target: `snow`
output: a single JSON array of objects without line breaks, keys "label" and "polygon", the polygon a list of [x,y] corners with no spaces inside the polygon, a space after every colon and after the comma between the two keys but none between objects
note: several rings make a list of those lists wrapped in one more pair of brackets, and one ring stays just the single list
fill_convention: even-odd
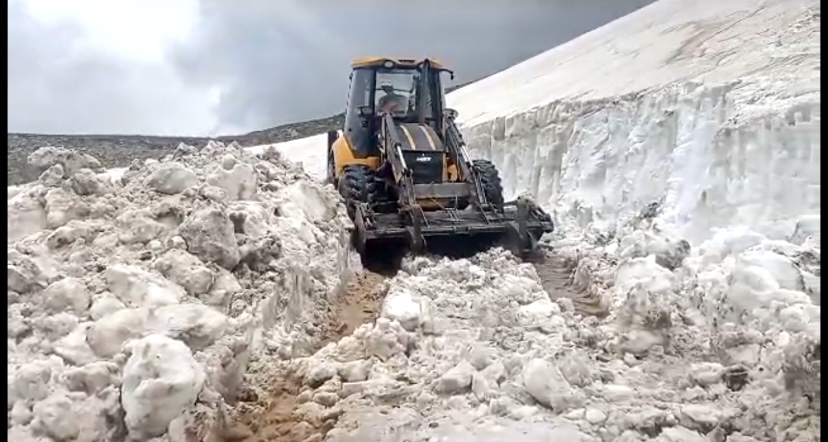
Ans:
[{"label": "snow", "polygon": [[157,334],[152,334],[131,343],[131,348],[127,350],[131,354],[124,368],[122,390],[122,405],[125,412],[125,421],[127,429],[131,436],[137,439],[147,439],[163,435],[167,430],[169,423],[194,403],[205,382],[205,374],[202,367],[198,365],[189,348],[181,341]]},{"label": "snow", "polygon": [[[820,440],[820,191],[819,4],[814,0],[661,1],[450,95],[472,156],[492,159],[500,169],[509,198],[527,192],[554,215],[558,231],[542,240],[558,260],[573,264],[566,291],[545,290],[538,268],[496,248],[468,259],[406,258],[399,273],[381,283],[379,317],[315,351],[330,307],[355,269],[344,237],[348,222],[334,189],[319,183],[325,174],[325,134],[248,150],[212,143],[201,150],[183,145],[167,158],[102,172],[91,158],[62,149],[42,149],[31,160],[45,171],[37,182],[9,189],[8,283],[9,435],[13,440],[102,440],[127,433],[133,438],[175,441],[218,434],[239,413],[265,413],[271,386],[289,374],[299,381],[296,413],[305,429],[327,425],[329,441],[480,441],[509,439],[579,441],[699,441]],[[600,317],[582,314],[575,306],[589,303]],[[262,402],[236,401],[251,393]]]},{"label": "snow", "polygon": [[[738,86],[734,92],[735,101],[748,100],[753,103],[737,103],[747,107],[741,110],[746,113],[752,110],[773,111],[798,102],[797,95],[808,94],[819,100],[819,28],[812,22],[818,22],[819,3],[809,0],[790,0],[770,2],[739,0],[724,2],[704,1],[660,0],[633,13],[508,69],[453,92],[448,102],[459,111],[467,125],[472,126],[498,118],[527,112],[556,101],[580,102],[586,105],[609,98],[623,98],[631,94],[651,93],[661,86],[699,82],[711,85],[725,85],[737,80],[749,83]],[[760,85],[783,89],[791,95],[767,91],[757,98],[756,91]]]},{"label": "snow", "polygon": [[450,105],[459,110],[471,154],[491,158],[500,167],[509,196],[529,192],[544,206],[555,210],[560,227],[603,224],[602,229],[611,231],[651,203],[662,203],[658,214],[663,226],[696,245],[710,236],[714,228],[741,224],[778,238],[791,234],[793,226],[802,216],[820,213],[819,3],[796,0],[773,2],[736,1],[730,2],[662,0],[557,48],[449,95]]},{"label": "snow", "polygon": [[[343,413],[328,437],[334,441],[386,441],[403,434],[411,440],[485,441],[484,434],[531,435],[533,440],[707,440],[704,435],[722,433],[726,427],[750,440],[819,440],[819,414],[803,399],[802,390],[818,388],[819,379],[812,362],[814,344],[820,342],[818,310],[805,298],[773,307],[732,302],[725,298],[737,287],[732,281],[741,268],[710,264],[699,272],[693,268],[702,257],[691,256],[673,272],[656,263],[655,255],[624,260],[608,276],[610,284],[596,276],[590,284],[615,302],[608,318],[585,317],[551,304],[531,264],[521,264],[504,251],[495,249],[466,260],[416,258],[388,283],[386,301],[398,310],[384,308],[380,318],[307,359],[294,360],[294,370],[364,361],[370,368],[365,379],[358,382],[330,375],[322,382],[307,383],[300,394],[340,393],[340,399],[318,413]],[[597,262],[613,267],[607,247],[583,242],[577,248],[560,245],[559,253],[580,256],[579,266]],[[430,328],[398,321],[400,311],[416,313],[412,299],[428,305]],[[780,309],[795,308],[782,322],[764,320]],[[799,390],[787,386],[783,378],[801,377]],[[743,387],[737,379],[751,379]],[[810,309],[817,317],[800,313]]]},{"label": "snow", "polygon": [[[346,281],[350,273],[345,228],[350,224],[335,192],[319,185],[294,164],[282,160],[276,150],[264,149],[254,156],[235,145],[209,144],[201,150],[188,147],[159,161],[134,164],[117,176],[93,172],[97,160],[64,149],[42,148],[30,157],[34,166],[45,169],[38,181],[21,186],[9,201],[8,320],[9,346],[9,433],[16,440],[59,440],[96,441],[127,436],[132,440],[179,437],[200,432],[218,434],[225,404],[235,400],[250,354],[310,354],[306,337],[327,318],[326,312],[304,309],[287,316],[281,305],[319,303]],[[292,211],[290,204],[306,209]],[[74,167],[80,157],[84,167]]]},{"label": "snow", "polygon": [[[287,155],[290,160],[302,165],[305,171],[312,177],[318,180],[324,179],[326,172],[326,153],[325,148],[327,141],[327,134],[320,134],[276,144],[253,146],[244,149],[253,154],[259,154],[272,147],[281,153]],[[118,181],[129,168],[113,168],[101,172],[99,176],[109,181]],[[9,200],[16,194],[20,186],[9,186],[8,191]],[[178,149],[187,149],[192,147],[184,145]]]},{"label": "snow", "polygon": [[[326,176],[327,164],[326,148],[327,146],[327,134],[319,134],[274,145],[279,151],[292,161],[296,162],[302,165],[309,175],[319,180],[323,180]],[[268,145],[250,147],[249,149],[254,153],[262,150],[268,147]]]}]

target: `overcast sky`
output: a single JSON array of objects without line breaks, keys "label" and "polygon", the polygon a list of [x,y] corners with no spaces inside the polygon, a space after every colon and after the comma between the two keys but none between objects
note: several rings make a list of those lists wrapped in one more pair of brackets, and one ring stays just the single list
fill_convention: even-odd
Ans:
[{"label": "overcast sky", "polygon": [[15,132],[60,133],[117,133],[207,135],[244,132],[290,122],[328,116],[343,110],[350,59],[356,56],[381,54],[440,57],[456,71],[458,83],[481,78],[557,45],[650,3],[653,0],[418,0],[414,2],[362,0],[9,0],[9,130]]}]

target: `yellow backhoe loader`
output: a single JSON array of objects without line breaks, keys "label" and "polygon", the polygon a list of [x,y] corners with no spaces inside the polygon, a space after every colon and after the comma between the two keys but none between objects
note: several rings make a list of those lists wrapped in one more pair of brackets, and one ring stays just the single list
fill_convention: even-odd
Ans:
[{"label": "yellow backhoe loader", "polygon": [[528,199],[505,202],[498,170],[490,161],[470,158],[463,139],[455,123],[457,112],[445,107],[444,74],[455,75],[437,60],[368,57],[353,60],[344,128],[328,131],[327,178],[345,199],[349,215],[354,222],[353,243],[364,262],[376,262],[409,252],[466,256],[500,244],[522,257],[536,250],[538,238],[554,229],[550,216]]}]

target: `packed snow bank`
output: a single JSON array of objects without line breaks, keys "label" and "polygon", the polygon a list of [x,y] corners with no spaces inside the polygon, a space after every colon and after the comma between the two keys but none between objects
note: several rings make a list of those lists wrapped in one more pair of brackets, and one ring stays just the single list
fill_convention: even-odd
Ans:
[{"label": "packed snow bank", "polygon": [[[322,134],[281,143],[253,146],[243,148],[251,154],[258,155],[269,149],[274,149],[290,160],[301,165],[309,176],[320,181],[324,179],[326,172],[326,152],[327,134]],[[101,177],[111,181],[119,181],[129,168],[112,168],[101,172]],[[8,186],[9,199],[16,194],[20,186]],[[186,150],[192,147],[181,144],[178,148]]]},{"label": "packed snow bank", "polygon": [[98,161],[66,149],[44,148],[32,154],[31,162],[45,170],[37,182],[21,186],[8,202],[8,385],[9,435],[12,440],[95,441],[121,439],[187,440],[194,434],[203,438],[219,429],[227,402],[234,402],[251,354],[309,355],[315,327],[326,320],[326,299],[338,290],[348,273],[347,220],[336,193],[314,182],[298,167],[281,159],[277,151],[268,148],[254,155],[237,147],[212,143],[200,151],[187,145],[161,161],[136,162],[117,176],[95,173]]},{"label": "packed snow bank", "polygon": [[695,245],[711,236],[713,228],[742,224],[772,236],[790,235],[799,216],[820,213],[820,8],[817,0],[787,0],[770,2],[662,0],[527,61],[449,94],[449,104],[458,110],[471,155],[492,159],[501,169],[508,196],[529,192],[545,207],[554,210],[561,229],[599,223],[611,231],[652,202],[663,202],[658,216],[663,224]]},{"label": "packed snow bank", "polygon": [[[325,179],[327,167],[327,134],[321,134],[272,145],[288,159],[302,165],[309,175],[321,181]],[[271,145],[263,145],[261,146],[253,146],[247,149],[253,153],[261,152],[271,146]]]},{"label": "packed snow bank", "polygon": [[[381,318],[309,357],[292,361],[292,368],[306,383],[298,395],[301,413],[310,422],[339,417],[327,440],[342,442],[380,442],[396,440],[493,441],[515,436],[526,441],[698,441],[819,440],[819,308],[810,303],[803,280],[802,255],[819,252],[809,244],[782,243],[745,231],[721,235],[696,252],[645,226],[625,237],[601,246],[581,237],[575,246],[556,242],[557,252],[577,260],[581,269],[590,269],[583,289],[595,291],[613,305],[610,316],[602,320],[575,315],[570,299],[549,300],[531,264],[521,263],[499,248],[466,260],[418,258],[406,261],[402,272],[386,283]],[[750,297],[773,297],[773,305],[751,303]],[[619,261],[619,244],[626,245]]]}]

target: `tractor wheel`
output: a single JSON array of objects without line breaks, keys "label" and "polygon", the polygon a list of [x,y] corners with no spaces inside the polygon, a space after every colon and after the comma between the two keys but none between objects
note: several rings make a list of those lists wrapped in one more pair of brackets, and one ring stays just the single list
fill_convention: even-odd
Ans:
[{"label": "tractor wheel", "polygon": [[494,164],[487,160],[473,160],[473,167],[481,181],[486,199],[498,212],[504,212],[504,201],[502,185],[498,170]]},{"label": "tractor wheel", "polygon": [[355,211],[354,207],[356,203],[361,203],[368,202],[368,187],[373,177],[372,171],[367,166],[361,165],[349,165],[344,167],[343,172],[338,183],[338,190],[341,196],[345,199],[348,215],[353,219]]},{"label": "tractor wheel", "polygon": [[339,192],[346,201],[349,216],[353,219],[354,213],[354,203],[369,203],[372,209],[382,213],[392,213],[396,206],[390,196],[385,182],[381,178],[377,177],[375,171],[364,165],[349,165],[344,168],[340,179],[338,185]]}]

